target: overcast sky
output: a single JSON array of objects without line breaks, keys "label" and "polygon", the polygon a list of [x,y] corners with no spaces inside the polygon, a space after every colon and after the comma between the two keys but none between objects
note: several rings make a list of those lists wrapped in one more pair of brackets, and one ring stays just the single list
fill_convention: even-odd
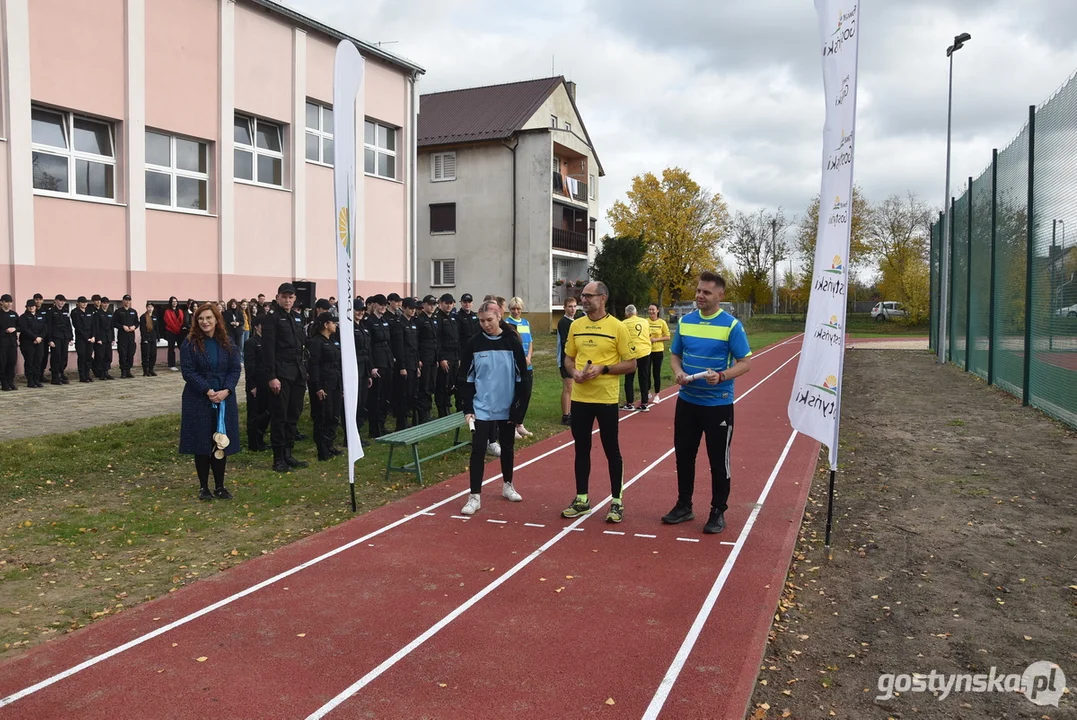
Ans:
[{"label": "overcast sky", "polygon": [[[790,214],[801,215],[819,188],[824,102],[814,6],[810,0],[662,0],[550,0],[528,4],[488,0],[285,0],[288,6],[369,42],[397,41],[383,47],[423,66],[422,93],[561,75],[578,83],[578,105],[607,175],[601,180],[599,233],[607,233],[606,210],[629,189],[633,175],[677,165],[686,168],[696,181],[724,196],[731,211],[781,206]],[[855,179],[871,201],[910,190],[939,208],[944,192],[947,68],[945,50],[957,33],[968,32],[974,38],[954,57],[953,194],[989,164],[992,147],[1004,148],[1026,122],[1029,104],[1039,105],[1077,69],[1077,3],[1070,0],[866,0],[862,5]]]}]

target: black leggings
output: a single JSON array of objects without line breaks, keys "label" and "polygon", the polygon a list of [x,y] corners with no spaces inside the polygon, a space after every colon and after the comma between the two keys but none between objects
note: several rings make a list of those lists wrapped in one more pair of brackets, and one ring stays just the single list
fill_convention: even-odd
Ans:
[{"label": "black leggings", "polygon": [[696,459],[702,434],[706,433],[706,444],[711,473],[712,494],[711,507],[722,512],[726,511],[730,488],[730,461],[729,452],[733,431],[734,405],[730,404],[714,406],[700,406],[678,397],[675,413],[674,438],[678,487],[678,504],[691,506],[695,483]]},{"label": "black leggings", "polygon": [[515,424],[508,421],[486,421],[475,419],[475,430],[472,437],[472,447],[470,461],[470,492],[475,495],[481,492],[486,450],[489,442],[499,442],[501,446],[501,453],[500,460],[502,475],[505,482],[511,483],[513,478],[513,464],[515,432]]},{"label": "black leggings", "polygon": [[219,489],[224,487],[224,480],[227,457],[218,459],[210,455],[196,455],[194,456],[196,469],[198,475],[201,488],[208,488],[208,480],[210,469],[212,468],[215,483],[215,487]]},{"label": "black leggings", "polygon": [[652,375],[652,392],[657,395],[661,387],[661,375],[663,367],[664,355],[664,351],[656,351],[651,353],[650,358],[650,367]]},{"label": "black leggings", "polygon": [[626,404],[631,405],[633,402],[634,394],[633,385],[638,376],[639,387],[641,396],[640,401],[641,405],[647,403],[650,390],[650,355],[636,360],[637,364],[635,372],[625,374],[625,388]]},{"label": "black leggings", "polygon": [[571,401],[571,430],[575,445],[575,473],[577,494],[582,495],[587,494],[591,464],[592,431],[595,420],[598,421],[600,439],[608,462],[612,497],[617,499],[621,498],[623,483],[623,462],[619,447],[618,434],[618,408],[616,404],[600,404]]}]

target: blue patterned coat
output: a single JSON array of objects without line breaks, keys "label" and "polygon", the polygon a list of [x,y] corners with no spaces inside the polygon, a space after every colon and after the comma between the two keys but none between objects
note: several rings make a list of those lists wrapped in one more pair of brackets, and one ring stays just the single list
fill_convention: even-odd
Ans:
[{"label": "blue patterned coat", "polygon": [[[182,372],[185,383],[182,395],[179,453],[185,454],[210,455],[214,449],[212,437],[217,425],[217,411],[206,396],[208,390],[228,389],[230,393],[225,401],[225,421],[229,444],[225,455],[232,455],[240,450],[239,420],[236,390],[241,371],[240,357],[237,349],[233,346],[230,352],[219,351],[217,367],[213,369],[207,352],[200,351],[185,339],[180,348]],[[221,378],[221,385],[211,381],[213,377]]]}]

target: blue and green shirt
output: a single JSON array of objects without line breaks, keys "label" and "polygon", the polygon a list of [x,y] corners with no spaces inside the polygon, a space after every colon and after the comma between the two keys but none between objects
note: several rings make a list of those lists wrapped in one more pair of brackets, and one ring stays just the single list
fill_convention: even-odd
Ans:
[{"label": "blue and green shirt", "polygon": [[[530,352],[532,340],[530,325],[528,319],[521,317],[518,321],[511,316],[505,317],[505,321],[515,327],[520,338],[525,356]],[[527,369],[531,369],[532,365],[528,361]]]},{"label": "blue and green shirt", "polygon": [[[704,317],[697,308],[680,320],[672,342],[671,353],[680,357],[683,371],[689,375],[709,370],[724,371],[732,367],[734,361],[749,357],[751,352],[743,326],[731,315],[719,309],[716,314]],[[699,379],[679,388],[679,397],[694,404],[705,406],[716,406],[734,403],[734,381],[730,379],[715,385],[709,385],[705,379]]]}]

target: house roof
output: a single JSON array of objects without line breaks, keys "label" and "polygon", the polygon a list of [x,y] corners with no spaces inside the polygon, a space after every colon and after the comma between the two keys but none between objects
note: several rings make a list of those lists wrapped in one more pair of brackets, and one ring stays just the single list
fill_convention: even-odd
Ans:
[{"label": "house roof", "polygon": [[411,61],[383,50],[380,46],[355,38],[341,31],[302,14],[279,2],[272,0],[249,0],[255,4],[288,18],[300,25],[320,32],[338,40],[346,40],[352,42],[363,55],[375,57],[388,63],[416,74],[425,74],[425,69]]}]

